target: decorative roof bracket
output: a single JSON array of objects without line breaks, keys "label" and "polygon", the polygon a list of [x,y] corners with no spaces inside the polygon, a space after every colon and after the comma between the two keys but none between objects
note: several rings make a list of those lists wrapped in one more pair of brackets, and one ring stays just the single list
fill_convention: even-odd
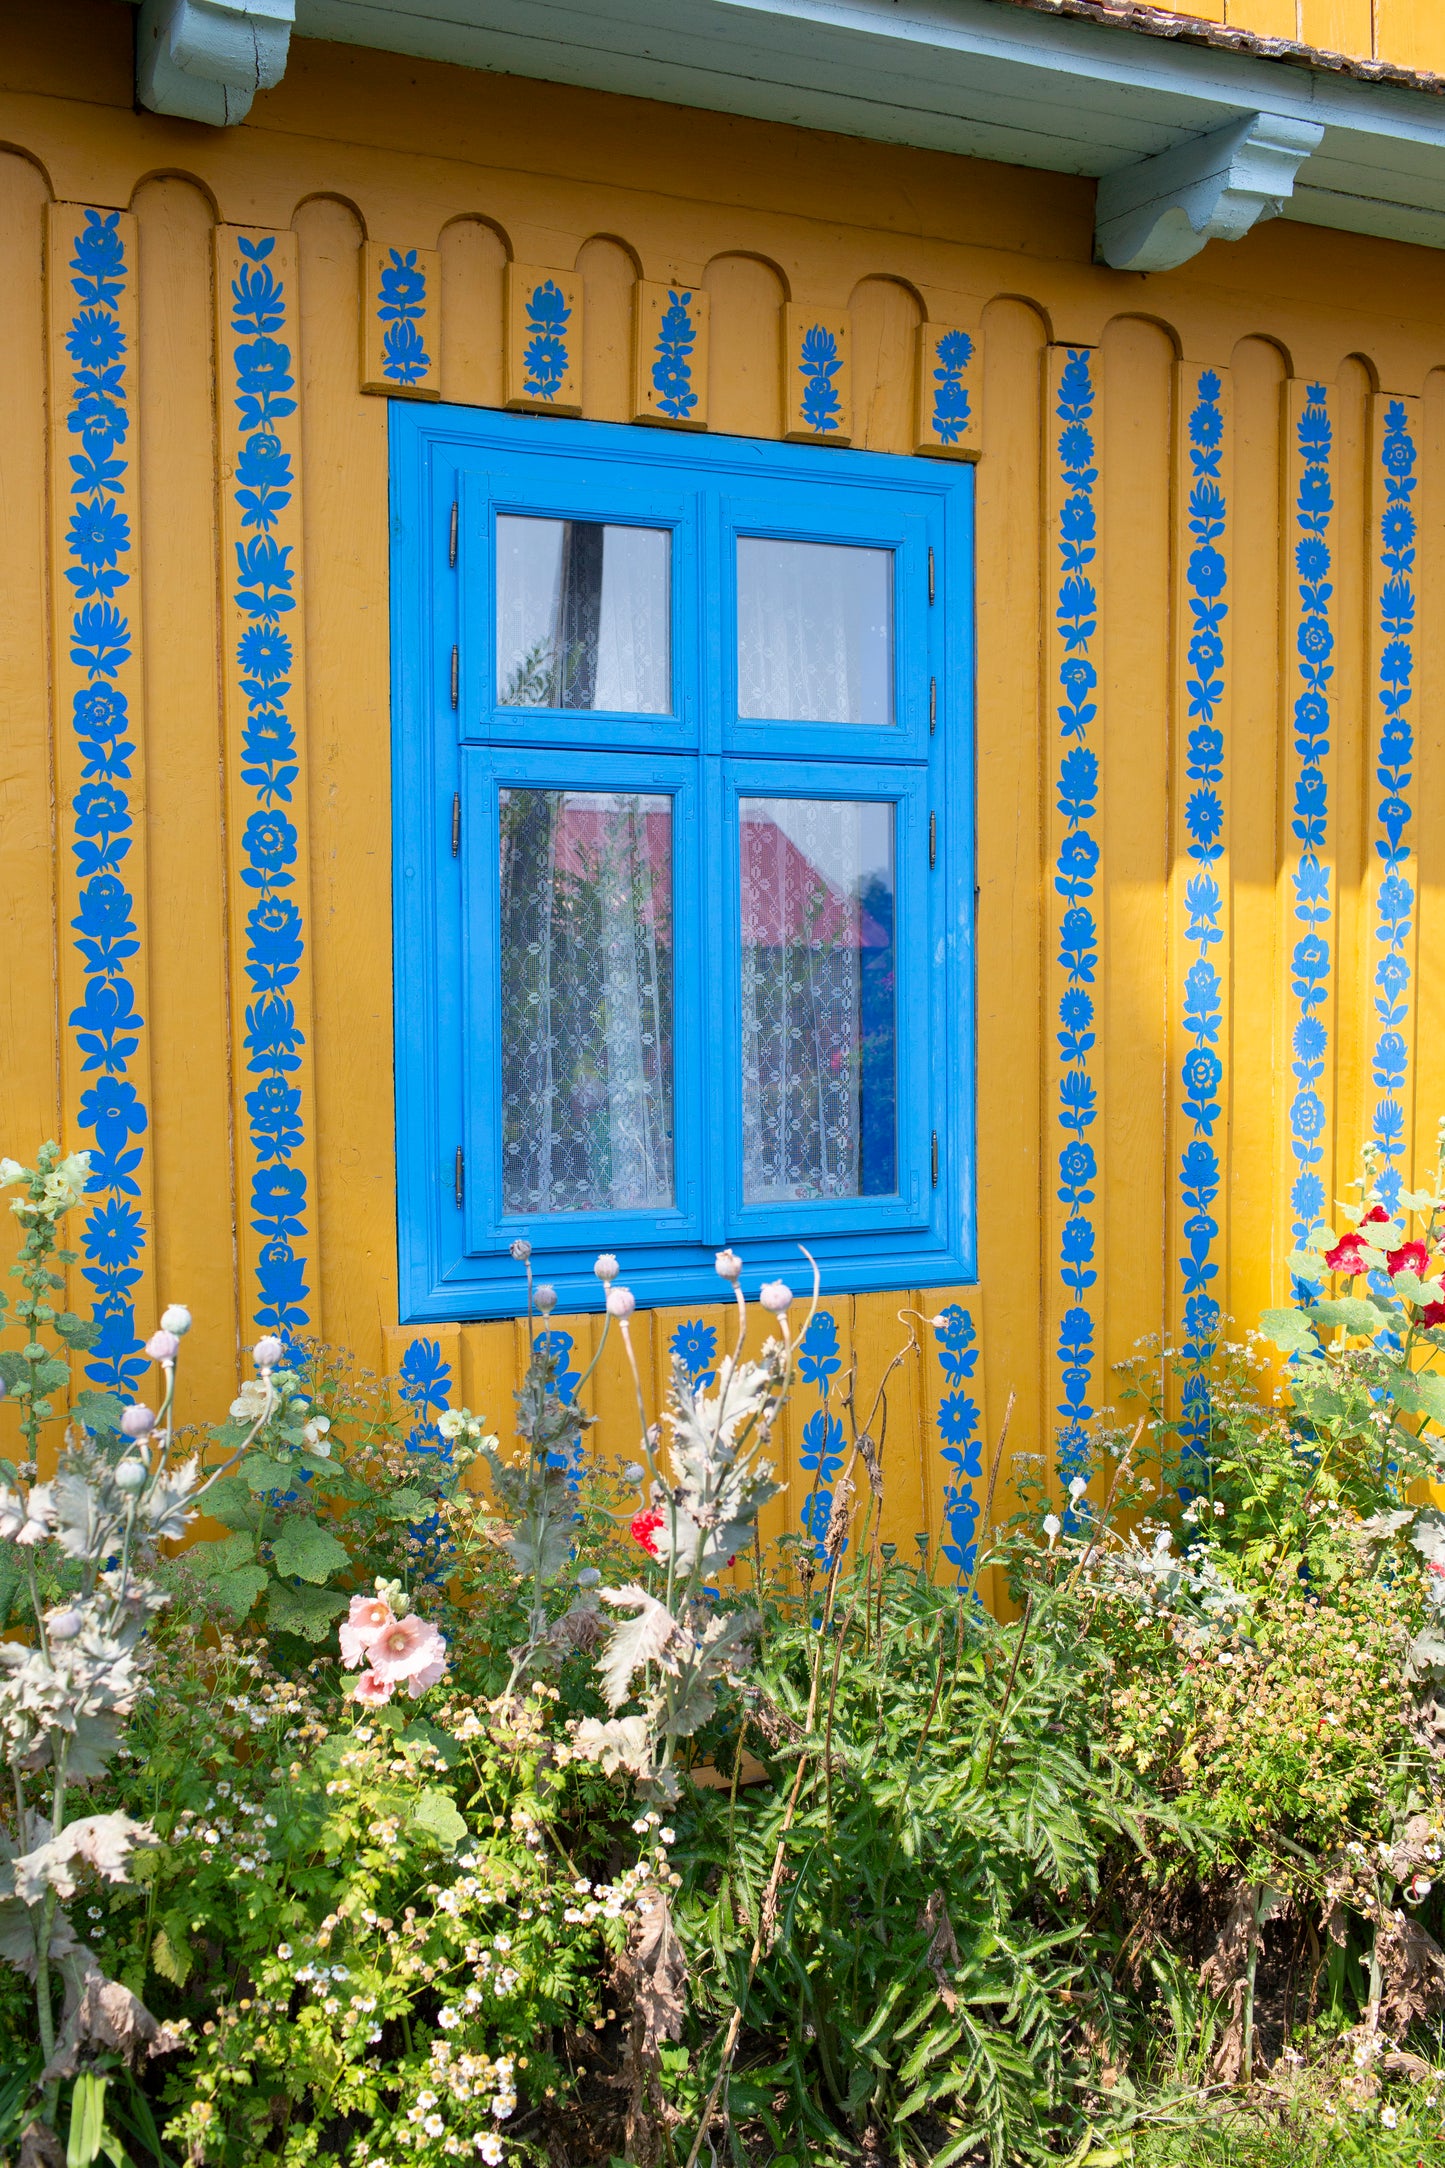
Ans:
[{"label": "decorative roof bracket", "polygon": [[1095,258],[1113,267],[1144,272],[1173,269],[1200,252],[1213,239],[1238,240],[1259,221],[1277,216],[1293,190],[1297,170],[1324,137],[1323,124],[1275,114],[1257,113],[1145,160],[1116,170],[1099,180],[1096,203]]},{"label": "decorative roof bracket", "polygon": [[277,85],[284,74],[295,13],[295,0],[142,0],[137,31],[136,80],[138,103],[152,111],[218,126],[235,124],[246,117],[256,91]]}]

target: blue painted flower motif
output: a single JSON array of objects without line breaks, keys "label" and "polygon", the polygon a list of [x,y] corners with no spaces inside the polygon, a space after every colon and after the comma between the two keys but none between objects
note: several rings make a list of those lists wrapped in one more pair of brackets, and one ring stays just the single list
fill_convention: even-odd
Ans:
[{"label": "blue painted flower motif", "polygon": [[675,1359],[680,1362],[692,1385],[696,1387],[710,1383],[717,1350],[717,1335],[715,1329],[701,1320],[680,1324],[671,1336],[670,1349]]},{"label": "blue painted flower motif", "polygon": [[956,1446],[963,1445],[974,1437],[977,1429],[978,1411],[977,1404],[962,1391],[952,1391],[943,1396],[938,1407],[937,1422],[940,1434],[948,1444]]},{"label": "blue painted flower motif", "polygon": [[451,1385],[451,1370],[442,1357],[440,1342],[424,1338],[412,1341],[404,1352],[398,1371],[400,1397],[423,1418],[444,1411],[449,1404]]},{"label": "blue painted flower motif", "polygon": [[[1058,671],[1059,699],[1055,709],[1060,745],[1055,787],[1059,812],[1065,826],[1054,860],[1052,886],[1068,905],[1061,918],[1057,961],[1066,979],[1057,1007],[1060,1071],[1054,1098],[1059,1135],[1073,1138],[1058,1149],[1058,1198],[1069,1209],[1060,1234],[1056,1268],[1067,1299],[1055,1344],[1061,1397],[1055,1410],[1058,1466],[1067,1474],[1078,1456],[1090,1408],[1093,1324],[1080,1299],[1094,1282],[1095,1227],[1087,1209],[1094,1203],[1095,1155],[1081,1136],[1096,1118],[1097,1087],[1087,1065],[1096,1043],[1093,1002],[1087,990],[1096,977],[1098,948],[1096,922],[1085,900],[1093,895],[1101,856],[1097,822],[1100,773],[1098,752],[1086,742],[1097,720],[1097,669],[1088,651],[1097,630],[1098,600],[1092,569],[1097,553],[1094,357],[1085,349],[1068,349],[1055,401],[1055,458],[1066,491],[1057,525],[1058,574],[1054,616],[1064,651]],[[953,1548],[971,1557],[971,1542]]]},{"label": "blue painted flower motif", "polygon": [[821,434],[837,431],[841,424],[841,402],[833,380],[842,368],[842,357],[835,334],[819,323],[804,331],[800,346],[798,370],[804,384],[800,405],[801,418],[808,428]]},{"label": "blue painted flower motif", "polygon": [[237,544],[232,604],[248,620],[235,641],[239,688],[246,705],[240,777],[253,801],[240,835],[241,879],[255,899],[247,911],[245,1053],[250,1080],[244,1101],[250,1147],[256,1164],[251,1191],[251,1226],[263,1239],[257,1255],[255,1320],[292,1342],[309,1322],[304,1247],[309,1206],[305,1174],[295,1162],[305,1143],[300,1089],[295,1082],[306,1046],[294,1003],[281,993],[299,974],[305,939],[300,907],[283,892],[293,888],[299,841],[295,827],[276,802],[288,799],[296,776],[294,731],[286,709],[294,660],[292,641],[278,621],[296,608],[294,553],[271,532],[292,498],[295,474],[277,424],[296,411],[294,343],[287,335],[288,297],[273,263],[275,237],[238,239],[241,263],[230,285],[229,368],[241,441],[233,478],[234,503],[245,539]]},{"label": "blue painted flower motif", "polygon": [[842,1366],[836,1321],[831,1312],[820,1308],[814,1315],[798,1346],[798,1375],[803,1382],[816,1384],[826,1397],[830,1380]]},{"label": "blue painted flower motif", "polygon": [[127,1070],[140,1049],[144,1026],[126,968],[139,949],[134,902],[123,875],[133,822],[127,789],[134,746],[125,739],[128,703],[114,680],[133,652],[133,638],[122,592],[130,585],[134,539],[125,503],[131,389],[119,305],[130,271],[118,213],[86,210],[69,264],[69,313],[63,344],[75,370],[64,424],[81,448],[69,460],[71,511],[66,530],[64,572],[76,603],[70,623],[70,658],[86,679],[71,698],[71,721],[82,756],[82,779],[70,803],[70,845],[80,884],[71,928],[84,975],[82,997],[67,1015],[83,1071],[93,1079],[79,1098],[78,1123],[91,1142],[88,1192],[97,1202],[86,1223],[82,1274],[102,1331],[85,1364],[87,1381],[131,1397],[146,1367],[135,1326],[134,1295],[148,1238],[139,1210],[146,1112]]},{"label": "blue painted flower motif", "polygon": [[553,401],[564,382],[568,367],[567,327],[572,313],[559,286],[550,278],[534,289],[526,304],[527,337],[523,350],[523,390],[531,396]]},{"label": "blue painted flower motif", "polygon": [[1410,500],[1415,490],[1417,454],[1407,407],[1398,399],[1387,403],[1380,459],[1386,502],[1379,522],[1382,581],[1379,600],[1380,657],[1378,699],[1383,715],[1376,775],[1383,794],[1377,805],[1375,853],[1382,870],[1375,904],[1375,935],[1385,952],[1374,974],[1377,1032],[1372,1061],[1372,1080],[1390,1095],[1377,1101],[1371,1121],[1373,1141],[1382,1159],[1379,1189],[1389,1205],[1399,1190],[1405,1133],[1403,1098],[1408,1080],[1409,1046],[1405,1030],[1413,972],[1408,948],[1414,924],[1416,899],[1408,831],[1415,815],[1407,794],[1413,777],[1414,739],[1410,706],[1413,694],[1416,599],[1413,581],[1417,524]]},{"label": "blue painted flower motif", "polygon": [[951,330],[940,336],[935,351],[933,410],[933,429],[940,442],[949,445],[956,444],[966,428],[970,417],[970,400],[963,378],[974,351],[971,337],[959,330]]},{"label": "blue painted flower motif", "polygon": [[670,419],[681,420],[689,417],[698,403],[699,394],[693,386],[691,357],[696,343],[696,331],[691,314],[692,292],[669,289],[668,304],[662,313],[651,373],[652,383],[658,394],[659,410]]}]

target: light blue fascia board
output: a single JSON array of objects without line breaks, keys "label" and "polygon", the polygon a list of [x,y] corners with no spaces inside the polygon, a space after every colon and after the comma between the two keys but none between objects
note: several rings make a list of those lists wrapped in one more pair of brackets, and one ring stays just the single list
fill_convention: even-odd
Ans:
[{"label": "light blue fascia board", "polygon": [[1303,165],[1284,216],[1436,244],[1433,218],[1445,174],[1445,98],[1097,24],[1038,15],[991,0],[296,0],[298,34],[652,99],[1098,179],[1258,113],[1324,125],[1322,148]]}]

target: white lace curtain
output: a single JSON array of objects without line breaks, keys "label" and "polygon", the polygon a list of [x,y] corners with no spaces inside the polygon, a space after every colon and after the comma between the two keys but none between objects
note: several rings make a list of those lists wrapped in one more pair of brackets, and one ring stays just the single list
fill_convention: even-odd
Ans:
[{"label": "white lace curtain", "polygon": [[504,1209],[517,1213],[664,1208],[672,1203],[672,951],[670,798],[621,793],[509,790],[501,794],[501,926]]}]

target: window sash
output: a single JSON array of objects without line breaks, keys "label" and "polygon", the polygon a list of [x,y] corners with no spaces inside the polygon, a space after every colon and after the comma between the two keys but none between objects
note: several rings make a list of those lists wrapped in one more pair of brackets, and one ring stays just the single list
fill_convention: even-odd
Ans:
[{"label": "window sash", "polygon": [[[566,1309],[596,1307],[593,1255],[615,1248],[641,1304],[715,1301],[712,1250],[745,1241],[749,1275],[797,1277],[797,1238],[816,1251],[830,1291],[954,1284],[973,1275],[972,469],[941,463],[395,403],[391,406],[398,1210],[402,1316],[412,1322],[513,1313],[518,1279],[508,1244],[525,1231]],[[498,1070],[481,1075],[499,1020],[484,1014],[470,958],[489,937],[471,856],[489,842],[495,872],[496,792],[507,780],[527,787],[665,791],[689,811],[674,822],[675,1209],[668,1213],[502,1214]],[[866,797],[898,796],[898,1195],[742,1206],[736,813],[738,795]],[[491,582],[479,579],[496,510],[672,527],[674,718],[608,718],[594,711],[502,710],[495,704]],[[732,567],[724,502],[740,505],[742,530],[891,545],[899,553],[895,620],[898,716],[895,726],[752,724],[741,738],[721,687],[733,668]],[[936,551],[937,607],[926,604],[927,549]],[[938,734],[927,734],[928,678],[937,679]],[[928,813],[938,819],[938,866],[927,870]],[[459,513],[458,569],[447,562],[453,501]],[[458,709],[449,701],[451,644],[460,657]],[[458,793],[460,856],[451,857],[453,792]],[[725,1031],[712,1025],[724,987]],[[929,1167],[937,1131],[939,1182]]]}]

